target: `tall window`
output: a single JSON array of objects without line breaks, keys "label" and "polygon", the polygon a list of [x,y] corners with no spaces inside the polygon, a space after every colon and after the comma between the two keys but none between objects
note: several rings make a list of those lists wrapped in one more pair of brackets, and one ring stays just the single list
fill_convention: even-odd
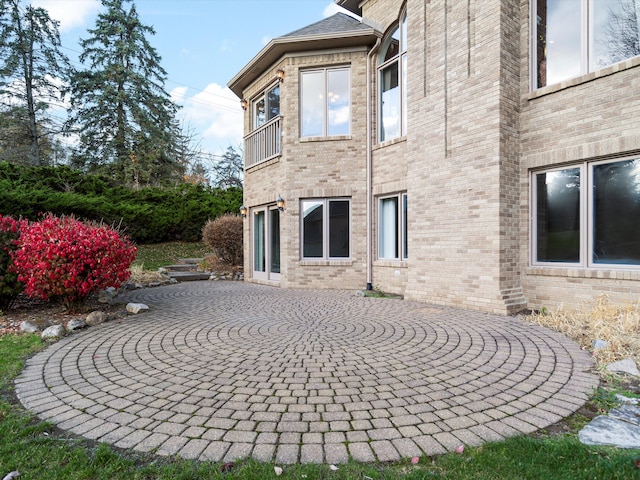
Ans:
[{"label": "tall window", "polygon": [[275,86],[267,90],[254,100],[252,105],[253,113],[253,128],[256,129],[268,122],[274,118],[280,115],[280,85],[275,85]]},{"label": "tall window", "polygon": [[301,201],[302,219],[302,259],[341,259],[350,257],[350,200],[346,199],[315,199]]},{"label": "tall window", "polygon": [[407,214],[408,202],[406,193],[396,195],[379,199],[379,224],[378,247],[378,259],[405,260],[408,258],[407,226]]},{"label": "tall window", "polygon": [[350,131],[351,112],[350,89],[350,69],[346,67],[339,67],[305,71],[301,72],[301,92],[300,125],[301,137],[317,137],[344,135],[349,135]]},{"label": "tall window", "polygon": [[538,88],[549,85],[596,70],[632,57],[640,55],[640,0],[533,0],[535,9],[534,13],[536,37],[536,75],[534,87]]},{"label": "tall window", "polygon": [[407,18],[405,10],[401,16],[398,27],[389,34],[383,44],[378,60],[379,82],[379,140],[383,141],[392,139],[406,134],[407,114]]},{"label": "tall window", "polygon": [[570,264],[586,267],[598,267],[602,265],[629,266],[640,267],[640,185],[640,159],[623,160],[588,163],[573,167],[533,173],[534,216],[533,259],[534,264]]}]

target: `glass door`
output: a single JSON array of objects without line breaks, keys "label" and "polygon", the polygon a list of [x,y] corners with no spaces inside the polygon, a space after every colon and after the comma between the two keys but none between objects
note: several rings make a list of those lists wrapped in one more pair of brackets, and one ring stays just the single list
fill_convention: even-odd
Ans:
[{"label": "glass door", "polygon": [[255,278],[279,281],[280,277],[281,264],[280,259],[280,211],[274,206],[262,209],[254,210],[253,221],[253,277]]}]

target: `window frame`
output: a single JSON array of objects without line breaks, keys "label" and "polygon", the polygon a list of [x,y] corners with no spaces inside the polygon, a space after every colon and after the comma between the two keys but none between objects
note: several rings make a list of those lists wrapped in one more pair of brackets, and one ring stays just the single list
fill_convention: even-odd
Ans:
[{"label": "window frame", "polygon": [[[378,57],[376,69],[377,73],[377,115],[378,119],[377,138],[378,142],[382,143],[406,136],[407,132],[407,69],[408,63],[407,56],[408,44],[407,37],[408,33],[407,18],[407,10],[405,6],[399,15],[398,20],[384,38]],[[398,107],[398,133],[390,137],[384,137],[383,106],[382,94],[384,72],[394,65],[396,64],[398,79],[398,91],[397,95]],[[392,43],[396,32],[399,38],[398,43],[398,53],[391,58],[384,60],[386,54]]]},{"label": "window frame", "polygon": [[[595,221],[595,192],[594,168],[603,165],[619,163],[631,160],[640,161],[640,156],[631,156],[593,161],[587,161],[577,164],[559,166],[530,172],[530,265],[536,267],[575,268],[589,270],[617,270],[640,271],[640,264],[594,262]],[[579,260],[575,262],[567,262],[541,261],[537,260],[538,242],[538,227],[537,223],[538,213],[538,192],[536,179],[538,175],[573,169],[578,168],[580,173],[579,212]]]},{"label": "window frame", "polygon": [[[562,84],[561,83],[623,62],[632,58],[638,58],[640,54],[622,59],[603,66],[598,66],[595,56],[596,49],[595,42],[596,33],[594,27],[596,20],[594,21],[596,9],[594,5],[594,0],[579,0],[580,10],[579,15],[580,33],[579,31],[580,50],[579,59],[580,69],[580,73],[576,75],[566,77],[552,83],[546,80],[545,85],[539,85],[539,63],[538,59],[539,47],[538,20],[538,10],[539,0],[530,0],[530,90],[533,91],[550,86]],[[545,32],[545,42],[547,41]]]},{"label": "window frame", "polygon": [[[310,138],[326,138],[346,136],[350,136],[352,131],[353,110],[352,105],[352,94],[351,89],[352,85],[351,64],[343,65],[345,64],[316,68],[301,69],[299,73],[299,106],[299,138],[305,139]],[[347,90],[349,94],[349,112],[348,129],[347,133],[333,134],[328,133],[330,129],[329,86],[329,72],[337,72],[340,71],[346,71],[348,75],[348,83]],[[304,75],[313,73],[322,73],[322,110],[321,114],[322,132],[318,135],[303,135],[304,89],[304,84],[303,79]]]},{"label": "window frame", "polygon": [[[405,191],[389,195],[382,195],[377,197],[378,214],[377,217],[378,221],[377,234],[377,259],[384,261],[397,261],[404,262],[408,261],[408,193]],[[397,223],[395,236],[397,256],[391,257],[382,257],[381,252],[383,225],[383,210],[382,205],[384,201],[391,199],[396,199],[396,215]]]},{"label": "window frame", "polygon": [[[251,104],[251,120],[252,132],[262,127],[281,114],[281,107],[278,108],[278,115],[268,118],[268,112],[270,111],[269,104],[269,92],[270,92],[276,89],[280,90],[280,82],[276,82],[271,84],[252,99]],[[259,102],[264,100],[264,120],[262,123],[258,124],[257,110]],[[281,105],[280,100],[281,91],[278,94],[279,101],[279,105]]]},{"label": "window frame", "polygon": [[[349,261],[352,257],[352,199],[349,197],[326,197],[324,198],[308,198],[300,199],[300,257],[301,261]],[[330,256],[330,204],[333,202],[346,202],[348,205],[348,256],[338,257]],[[305,238],[304,233],[305,229],[304,220],[304,209],[303,207],[305,202],[317,202],[322,204],[322,249],[323,253],[322,256],[310,257],[305,257]]]}]

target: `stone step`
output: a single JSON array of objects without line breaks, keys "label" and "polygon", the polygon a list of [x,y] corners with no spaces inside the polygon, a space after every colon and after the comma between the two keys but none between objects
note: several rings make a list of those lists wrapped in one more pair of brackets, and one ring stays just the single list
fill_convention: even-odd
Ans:
[{"label": "stone step", "polygon": [[205,259],[201,258],[182,258],[177,261],[181,264],[196,265],[203,261]]},{"label": "stone step", "polygon": [[168,265],[161,268],[165,268],[168,272],[185,272],[196,271],[197,269],[197,265],[195,264],[176,264],[174,265]]},{"label": "stone step", "polygon": [[169,272],[168,275],[169,277],[174,279],[179,282],[208,280],[211,274],[207,273],[199,272],[194,271],[180,272],[173,271],[175,272]]}]

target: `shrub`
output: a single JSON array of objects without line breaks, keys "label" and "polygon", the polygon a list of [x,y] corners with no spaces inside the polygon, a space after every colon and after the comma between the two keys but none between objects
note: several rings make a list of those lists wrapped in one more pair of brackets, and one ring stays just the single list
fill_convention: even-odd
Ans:
[{"label": "shrub", "polygon": [[232,265],[240,265],[243,261],[243,219],[237,215],[227,214],[219,217],[213,220],[208,220],[205,224],[202,230],[202,235],[204,243],[211,247],[220,261]]},{"label": "shrub", "polygon": [[58,301],[70,312],[83,303],[89,293],[109,287],[118,287],[130,276],[129,267],[135,258],[136,250],[127,237],[121,237],[117,231],[102,225],[84,223],[71,216],[59,217],[49,214],[37,222],[23,221],[20,226],[21,232],[17,250],[13,252],[14,269],[18,276],[18,280],[25,284],[25,292],[29,297]]},{"label": "shrub", "polygon": [[19,227],[19,222],[10,217],[4,217],[0,214],[0,311],[11,307],[14,300],[23,289],[23,285],[18,280],[18,275],[12,271],[13,263],[11,255],[18,247],[17,242],[20,236]]}]

